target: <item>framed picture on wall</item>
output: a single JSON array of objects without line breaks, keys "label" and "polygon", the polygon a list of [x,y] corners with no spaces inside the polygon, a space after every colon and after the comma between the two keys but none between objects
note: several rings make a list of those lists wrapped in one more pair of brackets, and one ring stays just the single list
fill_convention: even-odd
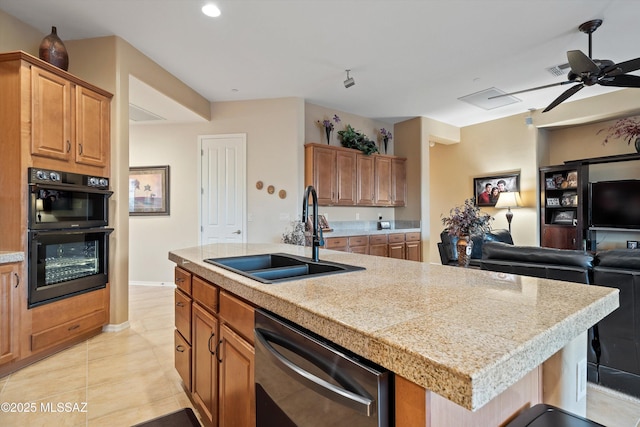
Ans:
[{"label": "framed picture on wall", "polygon": [[135,167],[129,167],[129,216],[143,216],[166,215],[170,215],[169,190],[169,165],[165,166]]},{"label": "framed picture on wall", "polygon": [[474,178],[474,198],[476,206],[495,206],[500,192],[520,192],[520,185],[519,181],[520,175],[519,173],[513,173],[511,174],[507,174]]}]

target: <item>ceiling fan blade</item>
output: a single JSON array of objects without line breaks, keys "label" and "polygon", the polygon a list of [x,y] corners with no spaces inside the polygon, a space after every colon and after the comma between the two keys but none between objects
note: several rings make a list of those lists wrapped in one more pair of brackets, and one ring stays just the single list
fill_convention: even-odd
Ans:
[{"label": "ceiling fan blade", "polygon": [[554,108],[561,103],[573,95],[584,87],[584,83],[580,83],[570,88],[564,92],[557,98],[548,106],[543,110],[543,113],[548,111]]},{"label": "ceiling fan blade", "polygon": [[489,99],[493,99],[502,97],[509,96],[526,92],[553,87],[572,83],[574,82],[570,80],[562,82],[556,83],[540,86],[522,90],[517,91],[498,95],[487,98]]},{"label": "ceiling fan blade", "polygon": [[601,70],[594,61],[579,50],[572,50],[567,52],[567,57],[572,71],[577,74],[592,73],[597,73]]},{"label": "ceiling fan blade", "polygon": [[603,70],[604,74],[610,76],[615,76],[626,73],[635,71],[640,69],[640,58],[636,58],[634,59],[615,64]]},{"label": "ceiling fan blade", "polygon": [[608,76],[603,78],[598,81],[598,84],[605,86],[626,87],[636,88],[640,88],[640,76],[621,74],[623,75]]}]

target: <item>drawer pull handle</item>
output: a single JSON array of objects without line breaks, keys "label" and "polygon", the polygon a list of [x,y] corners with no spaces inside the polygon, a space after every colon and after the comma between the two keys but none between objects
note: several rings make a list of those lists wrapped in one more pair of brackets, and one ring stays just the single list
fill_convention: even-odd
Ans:
[{"label": "drawer pull handle", "polygon": [[68,331],[72,331],[79,328],[81,326],[78,324],[75,325],[68,328]]},{"label": "drawer pull handle", "polygon": [[180,307],[184,307],[184,303],[182,302],[178,302],[177,301],[176,306]]},{"label": "drawer pull handle", "polygon": [[83,155],[83,144],[79,143],[81,144],[78,144],[79,148],[79,154],[82,155]]},{"label": "drawer pull handle", "polygon": [[219,349],[220,345],[222,342],[222,340],[219,340],[216,346],[215,353],[217,354],[216,358],[219,363],[222,363],[222,358],[220,357],[220,353]]},{"label": "drawer pull handle", "polygon": [[16,279],[16,283],[14,287],[14,288],[18,288],[18,287],[20,283],[20,276],[16,273],[14,273]]},{"label": "drawer pull handle", "polygon": [[185,350],[184,346],[180,345],[179,345],[177,346],[176,347],[176,351],[183,353]]},{"label": "drawer pull handle", "polygon": [[67,152],[68,154],[71,150],[71,144],[69,140],[66,141],[67,147]]}]

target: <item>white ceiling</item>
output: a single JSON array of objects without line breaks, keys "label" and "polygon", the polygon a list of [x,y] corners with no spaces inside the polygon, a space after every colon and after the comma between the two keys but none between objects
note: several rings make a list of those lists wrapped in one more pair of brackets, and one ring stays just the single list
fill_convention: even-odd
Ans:
[{"label": "white ceiling", "polygon": [[[337,110],[394,123],[410,117],[423,116],[458,126],[464,126],[545,107],[568,87],[562,86],[516,95],[522,101],[487,111],[457,100],[463,96],[494,87],[507,92],[564,81],[566,76],[554,77],[546,68],[567,62],[566,51],[577,49],[588,54],[588,36],[578,31],[579,24],[597,18],[605,21],[593,35],[593,57],[620,62],[640,56],[640,0],[218,0],[214,1],[222,11],[220,18],[208,18],[199,11],[206,0],[0,0],[1,9],[48,35],[53,24],[63,40],[116,35],[124,39],[210,101],[221,101],[300,96],[309,102]],[[579,91],[569,101],[612,91],[596,85]],[[348,68],[357,84],[347,89],[343,86]],[[144,99],[131,101],[144,108]]]}]

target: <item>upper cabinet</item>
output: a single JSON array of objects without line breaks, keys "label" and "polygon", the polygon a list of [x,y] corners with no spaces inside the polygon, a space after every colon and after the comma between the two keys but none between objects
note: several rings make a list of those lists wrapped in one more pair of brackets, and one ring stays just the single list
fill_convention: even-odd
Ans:
[{"label": "upper cabinet", "polygon": [[367,156],[356,150],[340,147],[316,144],[305,144],[305,185],[313,185],[318,195],[318,204],[326,206],[406,206],[406,170],[405,165],[406,159],[392,156],[380,155],[373,155]]},{"label": "upper cabinet", "polygon": [[21,158],[23,166],[31,166],[49,169],[109,176],[110,128],[110,110],[111,94],[45,62],[22,52],[11,52],[0,55],[0,66],[2,70],[3,88],[9,89],[12,96],[5,103],[13,113],[7,113],[3,120],[17,120],[20,124],[21,134],[13,133],[10,139],[11,143],[19,147],[29,147],[28,152],[16,150],[25,156]]}]

